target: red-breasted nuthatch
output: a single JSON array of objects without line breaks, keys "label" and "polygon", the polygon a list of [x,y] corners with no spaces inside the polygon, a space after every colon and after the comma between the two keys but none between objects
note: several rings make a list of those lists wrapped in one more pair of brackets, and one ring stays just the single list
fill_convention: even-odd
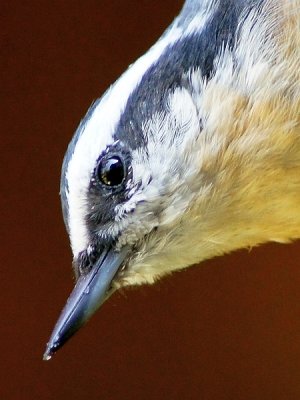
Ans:
[{"label": "red-breasted nuthatch", "polygon": [[129,285],[152,283],[162,276],[209,258],[240,248],[254,246],[269,241],[287,242],[300,237],[300,0],[187,0],[180,14],[154,46],[131,66],[103,96],[94,103],[81,123],[67,150],[62,169],[61,195],[64,220],[70,237],[77,283],[47,345],[45,360],[49,358],[95,311],[116,289]]}]

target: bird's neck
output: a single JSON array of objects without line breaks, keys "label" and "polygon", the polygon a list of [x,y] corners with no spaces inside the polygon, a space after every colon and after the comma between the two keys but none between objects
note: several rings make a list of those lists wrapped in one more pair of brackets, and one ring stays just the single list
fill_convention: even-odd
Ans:
[{"label": "bird's neck", "polygon": [[[269,42],[262,40],[265,33],[258,28],[247,33],[250,45],[235,49],[237,65],[234,69],[231,54],[225,54],[220,63],[220,74],[216,74],[202,89],[199,98],[201,114],[204,122],[198,145],[201,150],[201,179],[211,186],[208,195],[198,196],[199,200],[194,209],[195,215],[201,215],[198,231],[200,238],[199,246],[208,250],[198,252],[202,259],[243,247],[250,247],[269,241],[286,242],[300,238],[300,74],[299,66],[300,54],[299,46],[300,29],[296,16],[297,10],[291,10],[286,6],[286,19],[278,22],[278,31]],[[252,35],[262,35],[260,44]],[[296,2],[291,2],[290,6],[296,7]]]}]

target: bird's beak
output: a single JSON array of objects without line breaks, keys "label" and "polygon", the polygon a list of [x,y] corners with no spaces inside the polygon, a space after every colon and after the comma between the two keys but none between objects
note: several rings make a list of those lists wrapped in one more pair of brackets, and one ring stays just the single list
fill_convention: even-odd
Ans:
[{"label": "bird's beak", "polygon": [[114,291],[111,285],[113,279],[119,269],[123,264],[125,258],[128,253],[128,248],[124,248],[118,252],[110,248],[103,251],[87,275],[80,276],[56,324],[46,348],[43,359],[48,361],[54,353],[82,326],[84,325],[100,306]]}]

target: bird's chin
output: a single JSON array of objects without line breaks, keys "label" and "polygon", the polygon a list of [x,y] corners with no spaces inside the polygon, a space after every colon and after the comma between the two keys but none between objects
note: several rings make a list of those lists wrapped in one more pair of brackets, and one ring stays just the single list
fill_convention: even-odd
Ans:
[{"label": "bird's chin", "polygon": [[122,265],[121,265],[111,283],[111,289],[114,291],[121,289],[125,287],[134,286],[139,284],[146,283],[144,279],[142,281],[140,271],[142,270],[141,266],[135,256],[136,252],[136,247],[134,246],[130,252],[128,257],[124,261]]},{"label": "bird's chin", "polygon": [[146,285],[150,285],[156,282],[160,277],[156,268],[152,265],[139,261],[132,260],[132,261],[123,266],[117,273],[115,277],[112,282],[112,290],[116,291],[121,289],[136,286]]},{"label": "bird's chin", "polygon": [[[127,254],[127,256],[118,270],[111,284],[112,289],[117,290],[121,289],[125,287],[132,286],[147,284],[151,284],[154,282],[153,277],[153,266],[149,263],[144,260],[150,258],[148,254],[150,250],[151,244],[151,239],[153,235],[157,230],[156,226],[149,233],[145,233],[143,237],[138,239],[135,243],[130,245],[126,244],[130,249]],[[149,274],[149,268],[151,268],[151,274]],[[117,247],[121,247],[119,242]]]}]

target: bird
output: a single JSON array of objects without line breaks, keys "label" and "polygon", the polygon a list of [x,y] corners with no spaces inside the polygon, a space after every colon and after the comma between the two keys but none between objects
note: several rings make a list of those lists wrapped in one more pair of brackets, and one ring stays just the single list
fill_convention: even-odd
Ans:
[{"label": "bird", "polygon": [[73,257],[73,267],[77,282],[47,344],[43,359],[48,360],[95,312],[116,290],[129,286],[155,283],[160,278],[210,258],[242,248],[250,248],[270,241],[287,243],[300,237],[300,0],[186,0],[179,14],[157,42],[125,72],[89,109],[70,142],[63,162],[60,191],[64,221],[69,235]]}]

